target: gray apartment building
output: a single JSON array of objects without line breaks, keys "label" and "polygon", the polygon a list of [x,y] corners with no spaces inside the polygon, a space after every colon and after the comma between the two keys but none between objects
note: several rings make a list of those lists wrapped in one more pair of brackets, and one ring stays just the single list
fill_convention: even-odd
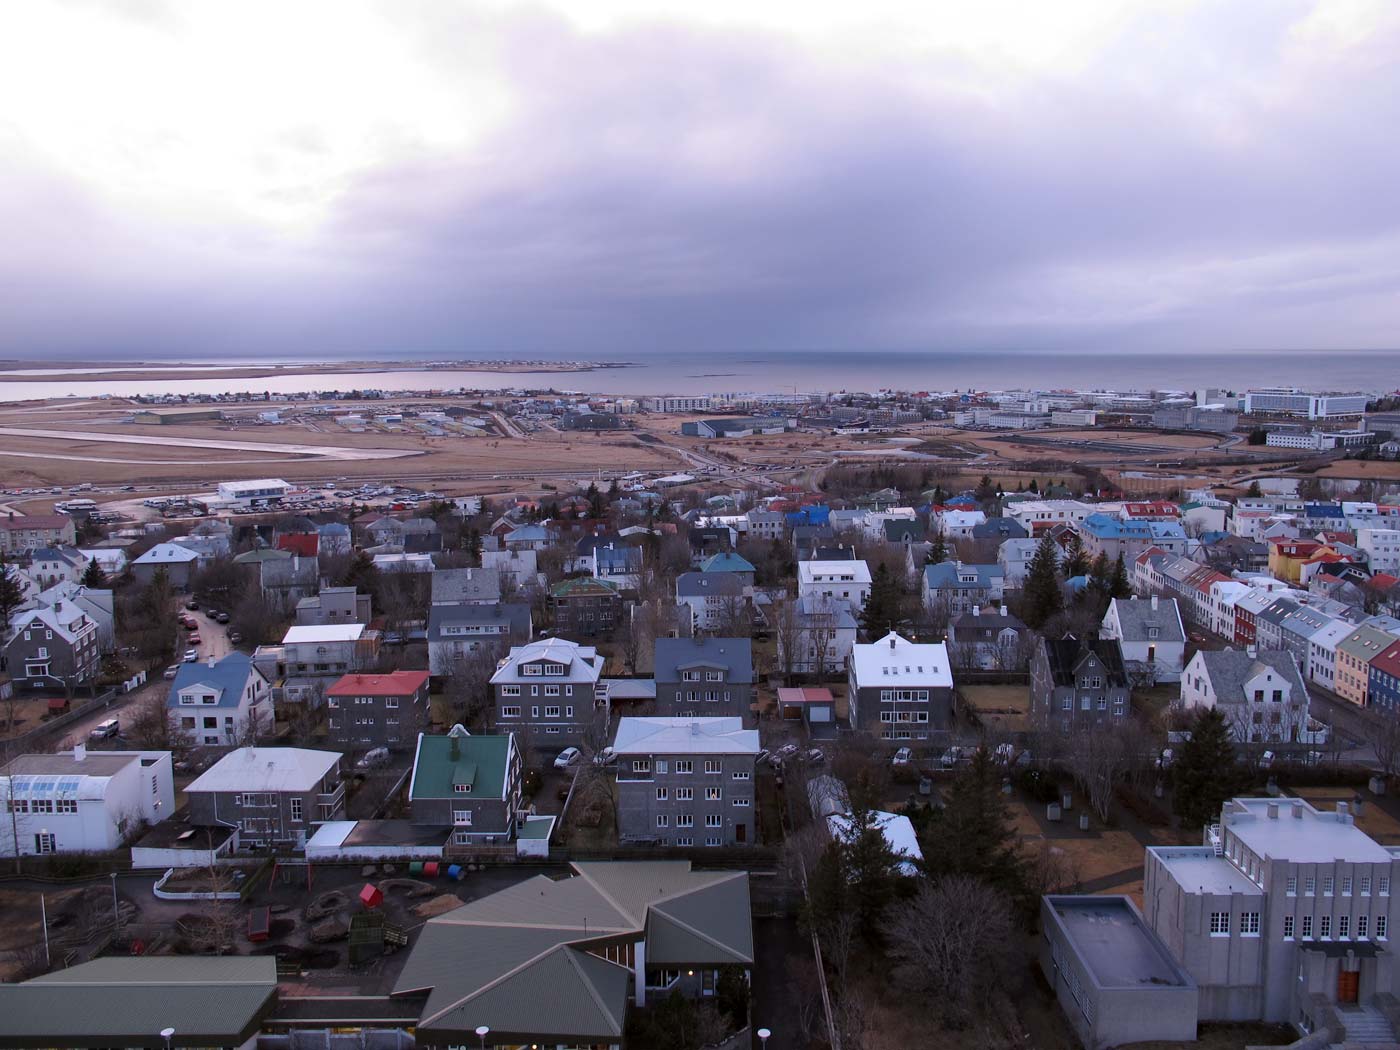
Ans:
[{"label": "gray apartment building", "polygon": [[354,586],[322,587],[318,595],[302,598],[297,603],[295,612],[296,624],[304,626],[318,626],[341,623],[358,623],[368,625],[372,618],[372,595],[358,593]]},{"label": "gray apartment building", "polygon": [[657,638],[654,652],[654,676],[656,684],[656,711],[661,716],[694,717],[736,716],[753,725],[754,679],[751,642],[748,638],[691,637],[687,638]]},{"label": "gray apartment building", "polygon": [[1320,811],[1301,799],[1245,798],[1226,802],[1219,824],[1206,828],[1202,847],[1151,847],[1146,850],[1144,894],[1146,920],[1198,986],[1200,1020],[1287,1022],[1309,1031],[1332,1028],[1331,1043],[1358,1041],[1390,1043],[1396,1035],[1377,1006],[1377,996],[1400,993],[1400,968],[1389,948],[1389,935],[1397,918],[1397,847],[1384,847],[1358,828],[1345,801],[1333,811]]},{"label": "gray apartment building", "polygon": [[340,774],[341,756],[338,752],[279,747],[242,747],[228,753],[186,788],[191,824],[200,827],[221,827],[235,829],[240,848],[284,847],[303,848],[318,824],[344,818],[345,785]]},{"label": "gray apartment building", "polygon": [[930,732],[949,728],[953,717],[953,678],[946,643],[914,643],[892,632],[874,643],[853,645],[848,671],[849,722],[853,730],[879,734],[881,739],[889,741],[928,740]]},{"label": "gray apartment building", "polygon": [[618,831],[621,841],[682,847],[743,845],[755,842],[753,767],[760,749],[758,730],[743,728],[743,719],[736,716],[715,717],[622,717],[612,747],[617,760]]},{"label": "gray apartment building", "polygon": [[399,670],[390,673],[345,675],[326,691],[328,742],[346,752],[363,751],[379,747],[402,751],[411,746],[430,718],[428,671]]},{"label": "gray apartment building", "polygon": [[458,725],[445,735],[419,735],[409,790],[412,825],[452,829],[447,849],[509,842],[514,835],[515,821],[521,808],[522,778],[522,758],[513,734],[470,735]]},{"label": "gray apartment building", "polygon": [[509,655],[502,659],[490,681],[494,693],[495,723],[499,731],[527,734],[528,740],[521,745],[557,749],[582,743],[585,731],[593,724],[598,683],[605,661],[593,646],[584,646],[563,638],[553,637],[510,648]]},{"label": "gray apartment building", "polygon": [[1112,639],[1088,641],[1067,637],[1062,639],[1043,639],[1032,655],[1030,696],[1032,716],[1042,726],[1068,733],[1073,727],[1114,724],[1125,719],[1131,713],[1130,688],[1118,640]]}]

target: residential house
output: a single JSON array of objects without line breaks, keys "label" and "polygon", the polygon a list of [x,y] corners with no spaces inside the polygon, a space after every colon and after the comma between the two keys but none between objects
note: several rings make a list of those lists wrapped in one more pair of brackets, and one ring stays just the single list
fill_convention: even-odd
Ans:
[{"label": "residential house", "polygon": [[620,542],[612,542],[605,545],[595,545],[584,559],[586,571],[596,578],[607,581],[624,590],[636,591],[641,585],[643,558],[643,547]]},{"label": "residential house", "polygon": [[528,550],[539,551],[547,549],[552,542],[550,532],[544,525],[536,524],[526,524],[513,528],[502,537],[502,542],[507,550]]},{"label": "residential house", "polygon": [[747,530],[749,538],[773,542],[782,539],[786,533],[786,523],[784,515],[778,512],[754,509],[746,512]]},{"label": "residential house", "polygon": [[62,514],[17,515],[12,511],[0,517],[0,553],[12,554],[40,548],[73,545],[76,541],[75,523],[72,517]]},{"label": "residential house", "polygon": [[247,654],[235,651],[221,658],[181,664],[167,694],[167,715],[173,724],[192,744],[202,746],[233,746],[256,741],[275,727],[271,683]]},{"label": "residential house", "polygon": [[1313,541],[1286,538],[1271,540],[1268,544],[1269,553],[1268,572],[1276,578],[1295,585],[1301,582],[1302,567],[1312,561],[1320,554],[1329,552],[1335,553],[1334,549]]},{"label": "residential house", "polygon": [[697,567],[712,555],[731,550],[735,547],[734,531],[726,526],[709,525],[689,528],[688,539],[692,556],[692,565]]},{"label": "residential house", "polygon": [[719,572],[687,572],[678,576],[676,582],[676,602],[690,609],[694,630],[716,631],[736,628],[752,617],[749,588],[745,587],[739,574]]},{"label": "residential house", "polygon": [[973,527],[970,539],[982,541],[993,541],[1001,545],[1010,539],[1029,539],[1029,533],[1025,525],[1013,518],[1005,517],[992,517]]},{"label": "residential house", "polygon": [[1338,803],[1335,811],[1320,811],[1302,799],[1238,798],[1224,804],[1219,823],[1209,826],[1200,847],[1164,846],[1147,848],[1143,895],[1147,920],[1197,986],[1201,1021],[1261,1021],[1298,1025],[1320,1045],[1394,1040],[1386,1022],[1363,1035],[1361,1025],[1383,1015],[1374,1006],[1375,998],[1400,992],[1400,974],[1392,967],[1388,941],[1400,894],[1392,894],[1400,858],[1358,828],[1347,802]]},{"label": "residential house", "polygon": [[290,676],[338,676],[367,668],[377,659],[379,634],[363,624],[342,622],[319,625],[297,625],[289,628],[282,639],[286,674]]},{"label": "residential house", "polygon": [[1186,554],[1187,538],[1181,525],[1177,522],[1123,520],[1101,512],[1086,517],[1078,526],[1087,553],[1092,560],[1102,554],[1112,563],[1121,556],[1128,565],[1148,547],[1156,547],[1167,553],[1181,555]]},{"label": "residential house", "polygon": [[947,639],[950,658],[956,667],[970,669],[1013,671],[1025,670],[1027,656],[1021,642],[1028,628],[1004,606],[959,614],[950,620]]},{"label": "residential house", "polygon": [[1000,564],[989,565],[966,564],[960,561],[948,561],[927,566],[923,569],[923,602],[926,609],[943,610],[950,618],[969,612],[974,612],[988,604],[1001,605],[1005,591],[1005,572]]},{"label": "residential house", "polygon": [[1309,654],[1307,665],[1308,680],[1325,689],[1335,692],[1335,671],[1338,645],[1356,631],[1357,625],[1342,619],[1334,619],[1309,638]]},{"label": "residential house", "polygon": [[1356,534],[1356,546],[1365,556],[1368,565],[1373,572],[1381,572],[1393,574],[1400,573],[1400,529],[1390,528],[1362,528]]},{"label": "residential house", "polygon": [[103,573],[109,580],[122,575],[126,572],[128,565],[128,559],[125,551],[116,547],[81,548],[82,555],[90,562],[96,562]]},{"label": "residential house", "polygon": [[1102,637],[1118,640],[1125,667],[1132,676],[1152,683],[1180,681],[1183,667],[1186,636],[1177,600],[1154,595],[1149,598],[1112,599],[1102,622]]},{"label": "residential house", "polygon": [[426,921],[393,988],[394,995],[428,995],[414,1032],[424,1044],[471,1046],[479,1029],[487,1029],[493,1046],[548,1045],[586,1046],[621,1050],[630,1002],[643,1007],[651,995],[663,999],[674,991],[691,998],[714,994],[722,967],[752,968],[754,955],[747,872],[693,872],[688,861],[572,862],[572,879],[539,875]]},{"label": "residential house", "polygon": [[987,517],[984,511],[954,508],[947,508],[933,515],[932,529],[936,532],[941,531],[948,542],[974,538],[976,529],[986,523]]},{"label": "residential house", "polygon": [[447,735],[418,734],[409,792],[410,818],[413,825],[451,828],[447,855],[470,847],[511,842],[522,811],[523,760],[513,733],[473,735],[456,725]]},{"label": "residential house", "polygon": [[866,562],[853,560],[822,561],[808,560],[797,563],[798,577],[797,585],[799,597],[823,596],[842,600],[848,604],[853,614],[860,615],[868,599],[872,584],[871,572]]},{"label": "residential house", "polygon": [[355,673],[345,675],[324,691],[327,709],[328,743],[347,753],[384,747],[392,751],[406,749],[426,726],[430,717],[429,672],[419,670],[398,670],[392,672],[375,674]]},{"label": "residential house", "polygon": [[1127,719],[1130,712],[1130,686],[1118,640],[1106,638],[1092,641],[1069,636],[1059,639],[1043,638],[1031,657],[1031,717],[1043,726],[1065,732],[1091,727],[1106,727]]},{"label": "residential house", "polygon": [[1368,679],[1368,706],[1387,712],[1390,717],[1400,714],[1400,641],[1394,641],[1370,660]]},{"label": "residential house", "polygon": [[1291,655],[1306,680],[1310,675],[1311,643],[1314,636],[1338,618],[1333,611],[1304,604],[1300,604],[1285,617],[1280,625],[1280,639],[1282,648]]},{"label": "residential house", "polygon": [[537,554],[534,550],[491,551],[483,550],[481,557],[482,569],[494,571],[499,575],[503,589],[508,588],[522,592],[545,587],[545,578],[538,568]]},{"label": "residential house", "polygon": [[605,660],[593,646],[585,646],[556,636],[512,647],[490,679],[495,701],[495,724],[500,730],[528,734],[530,738],[522,746],[563,747],[582,743],[585,733],[594,723],[595,693]]},{"label": "residential house", "polygon": [[[795,674],[835,674],[842,671],[856,641],[858,624],[847,600],[818,594],[797,597],[792,608],[793,623],[777,630],[777,639],[779,665]],[[790,644],[794,651],[788,655],[787,648]]]},{"label": "residential house", "polygon": [[490,605],[500,602],[502,598],[501,575],[496,569],[484,568],[434,569],[431,580],[431,605],[467,605],[471,604]]},{"label": "residential house", "polygon": [[177,590],[186,590],[200,560],[199,553],[187,547],[172,543],[159,543],[131,562],[131,572],[134,579],[142,585],[149,585],[158,573],[164,573],[171,587]]},{"label": "residential house", "polygon": [[533,639],[533,626],[530,606],[523,603],[502,602],[493,604],[434,605],[430,607],[426,634],[431,674],[439,677],[452,674],[455,664],[472,659],[473,654],[483,651],[498,653],[511,643],[523,644]]},{"label": "residential house", "polygon": [[421,552],[391,552],[373,554],[372,561],[374,567],[382,574],[429,574],[435,572],[436,566],[431,553]]},{"label": "residential house", "polygon": [[887,544],[910,548],[921,545],[925,542],[926,530],[922,521],[915,519],[893,518],[885,518],[882,523],[883,531],[883,540]]},{"label": "residential house", "polygon": [[278,558],[269,558],[258,561],[259,585],[264,601],[274,610],[292,610],[301,599],[317,593],[319,589],[319,564],[317,558],[306,558],[294,554]]},{"label": "residential house", "polygon": [[756,567],[746,559],[732,551],[721,551],[702,560],[699,567],[700,572],[711,573],[727,573],[735,576],[746,586],[752,586],[755,581]]},{"label": "residential house", "polygon": [[753,720],[754,680],[751,643],[748,638],[698,637],[690,638],[657,638],[654,647],[654,671],[657,713],[666,716],[737,716],[751,724]]},{"label": "residential house", "polygon": [[30,552],[26,569],[30,577],[42,590],[64,582],[78,583],[87,569],[88,559],[81,551],[72,547],[43,547]]},{"label": "residential house", "polygon": [[1370,624],[1363,624],[1337,644],[1334,680],[1334,692],[1342,699],[1361,706],[1367,705],[1371,661],[1397,640],[1395,635]]},{"label": "residential house", "polygon": [[1235,740],[1240,743],[1290,742],[1315,742],[1316,733],[1310,731],[1309,696],[1298,667],[1290,654],[1276,650],[1251,652],[1227,649],[1222,651],[1200,650],[1193,656],[1181,680],[1181,703],[1186,709],[1212,707],[1221,712]]},{"label": "residential house", "polygon": [[113,591],[103,588],[90,588],[74,582],[60,582],[29,597],[26,602],[27,607],[52,607],[65,603],[71,603],[90,617],[97,626],[99,651],[103,654],[112,652],[115,648],[115,607]]},{"label": "residential house", "polygon": [[318,595],[303,598],[296,603],[296,624],[303,626],[322,626],[334,624],[353,623],[368,625],[372,619],[372,595],[358,593],[354,586],[322,587]]},{"label": "residential house", "polygon": [[760,750],[758,730],[744,728],[741,717],[621,717],[612,746],[617,762],[617,811],[619,840],[680,847],[745,845],[755,842],[754,765]]},{"label": "residential house", "polygon": [[91,687],[95,682],[100,669],[101,641],[98,625],[79,603],[60,600],[51,605],[27,609],[16,614],[10,621],[12,634],[5,646],[6,665],[13,688],[20,690],[57,690],[71,695],[75,689]]},{"label": "residential house", "polygon": [[240,848],[276,847],[301,849],[317,824],[344,818],[345,784],[340,775],[341,756],[338,752],[285,747],[239,747],[223,757],[186,787],[191,825],[235,828]]},{"label": "residential house", "polygon": [[351,527],[341,522],[329,522],[316,526],[319,537],[318,554],[332,556],[350,555],[353,548]]},{"label": "residential house", "polygon": [[[1005,587],[1020,588],[1029,570],[1029,565],[1039,545],[1039,539],[1016,539],[1012,538],[1002,542],[998,549],[997,564],[1002,569]],[[1061,551],[1056,547],[1057,559]]]},{"label": "residential house", "polygon": [[949,729],[953,716],[953,679],[947,646],[943,643],[914,643],[892,632],[874,643],[854,645],[848,667],[848,712],[852,730],[872,733],[879,732],[881,739],[898,741],[927,740],[930,731]]},{"label": "residential house", "polygon": [[89,752],[81,742],[70,750],[54,754],[22,754],[0,769],[0,800],[4,800],[6,810],[0,817],[0,856],[109,852],[121,848],[142,824],[153,824],[165,819],[174,811],[173,771],[170,751]]},{"label": "residential house", "polygon": [[552,588],[550,594],[555,630],[562,635],[588,638],[612,634],[620,621],[623,605],[618,584],[608,580],[589,577],[578,577],[561,581]]}]

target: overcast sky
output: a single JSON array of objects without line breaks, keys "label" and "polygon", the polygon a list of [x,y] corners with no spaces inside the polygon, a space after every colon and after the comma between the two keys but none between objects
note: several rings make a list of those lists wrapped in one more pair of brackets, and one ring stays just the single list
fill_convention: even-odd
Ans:
[{"label": "overcast sky", "polygon": [[1400,345],[1400,4],[1392,0],[995,0],[889,3],[878,0],[573,0],[557,3],[306,0],[164,3],[154,0],[37,0],[0,5],[0,354],[12,356],[449,353],[639,355],[649,350],[1042,348],[1118,351],[1229,347],[1383,347]]}]

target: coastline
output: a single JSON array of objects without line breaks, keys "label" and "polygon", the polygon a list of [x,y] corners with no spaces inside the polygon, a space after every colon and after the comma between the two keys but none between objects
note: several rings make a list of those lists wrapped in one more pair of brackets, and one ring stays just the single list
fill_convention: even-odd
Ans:
[{"label": "coastline", "polygon": [[635,362],[623,361],[464,360],[384,361],[347,361],[331,363],[277,363],[213,368],[189,363],[150,363],[139,361],[67,362],[62,370],[55,370],[50,362],[9,359],[0,362],[0,381],[22,383],[144,381],[171,381],[195,379],[245,379],[324,374],[328,375],[382,371],[404,372],[469,371],[502,374],[569,374],[638,367]]}]

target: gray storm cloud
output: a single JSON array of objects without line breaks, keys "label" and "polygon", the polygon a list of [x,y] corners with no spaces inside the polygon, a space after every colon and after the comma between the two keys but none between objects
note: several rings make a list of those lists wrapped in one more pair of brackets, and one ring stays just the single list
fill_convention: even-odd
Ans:
[{"label": "gray storm cloud", "polygon": [[651,349],[1030,347],[1100,349],[1393,346],[1400,321],[1400,65],[1394,28],[1316,55],[1288,35],[1307,5],[1272,3],[1207,4],[1187,16],[1140,18],[1084,67],[989,91],[953,52],[875,64],[834,63],[774,34],[654,22],[587,34],[539,10],[497,15],[445,5],[423,9],[403,28],[425,65],[448,78],[489,38],[513,93],[509,118],[469,148],[417,150],[355,171],[312,233],[289,244],[236,217],[136,216],[0,124],[0,352],[9,356],[126,354],[505,353],[547,350],[639,354]]}]

